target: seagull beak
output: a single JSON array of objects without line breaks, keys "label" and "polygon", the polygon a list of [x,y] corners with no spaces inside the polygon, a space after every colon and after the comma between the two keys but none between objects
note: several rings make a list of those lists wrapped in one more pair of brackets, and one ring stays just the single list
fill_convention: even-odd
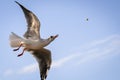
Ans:
[{"label": "seagull beak", "polygon": [[53,37],[55,38],[59,37],[58,36],[58,34]]}]

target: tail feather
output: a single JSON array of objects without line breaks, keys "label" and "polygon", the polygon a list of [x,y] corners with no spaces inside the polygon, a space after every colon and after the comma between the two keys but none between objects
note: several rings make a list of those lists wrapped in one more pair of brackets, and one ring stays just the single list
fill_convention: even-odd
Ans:
[{"label": "tail feather", "polygon": [[23,38],[19,37],[19,36],[12,32],[13,33],[9,36],[10,46],[13,47],[19,47],[21,43],[23,40]]}]

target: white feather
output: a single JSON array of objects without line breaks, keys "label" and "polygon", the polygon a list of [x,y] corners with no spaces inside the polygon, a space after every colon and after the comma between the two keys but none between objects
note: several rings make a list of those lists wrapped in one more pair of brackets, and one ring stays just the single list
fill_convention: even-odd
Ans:
[{"label": "white feather", "polygon": [[19,47],[22,41],[23,43],[24,39],[12,32],[13,33],[9,36],[10,46],[13,47]]}]

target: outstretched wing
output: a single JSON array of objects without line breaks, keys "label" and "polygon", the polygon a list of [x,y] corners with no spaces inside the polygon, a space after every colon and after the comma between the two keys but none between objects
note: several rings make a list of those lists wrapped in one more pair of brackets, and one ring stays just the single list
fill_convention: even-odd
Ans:
[{"label": "outstretched wing", "polygon": [[32,53],[36,58],[38,62],[40,71],[40,74],[41,80],[45,80],[47,76],[48,70],[50,69],[51,63],[51,52],[48,50],[44,48],[41,48],[43,49],[33,51],[33,53]]},{"label": "outstretched wing", "polygon": [[26,33],[24,35],[25,38],[30,39],[37,40],[35,39],[40,39],[40,35],[39,31],[40,27],[40,23],[39,19],[35,16],[35,14],[31,12],[31,11],[27,9],[19,3],[16,1],[15,1],[22,9],[23,10],[28,26],[27,24],[28,27]]}]

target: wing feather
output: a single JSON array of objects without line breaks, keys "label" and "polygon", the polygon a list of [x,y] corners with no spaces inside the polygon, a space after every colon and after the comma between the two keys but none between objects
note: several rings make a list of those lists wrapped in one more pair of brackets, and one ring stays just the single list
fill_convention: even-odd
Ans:
[{"label": "wing feather", "polygon": [[33,53],[32,53],[36,58],[38,62],[40,71],[40,74],[41,80],[45,80],[47,76],[48,70],[50,69],[51,63],[51,53],[48,49],[42,48],[43,49],[33,51]]},{"label": "wing feather", "polygon": [[35,39],[33,40],[37,39],[40,39],[40,35],[39,31],[40,27],[40,21],[39,20],[34,13],[27,9],[22,5],[16,1],[15,1],[21,8],[23,11],[28,25],[26,26],[28,26],[27,30],[24,35],[25,38],[30,39]]}]

